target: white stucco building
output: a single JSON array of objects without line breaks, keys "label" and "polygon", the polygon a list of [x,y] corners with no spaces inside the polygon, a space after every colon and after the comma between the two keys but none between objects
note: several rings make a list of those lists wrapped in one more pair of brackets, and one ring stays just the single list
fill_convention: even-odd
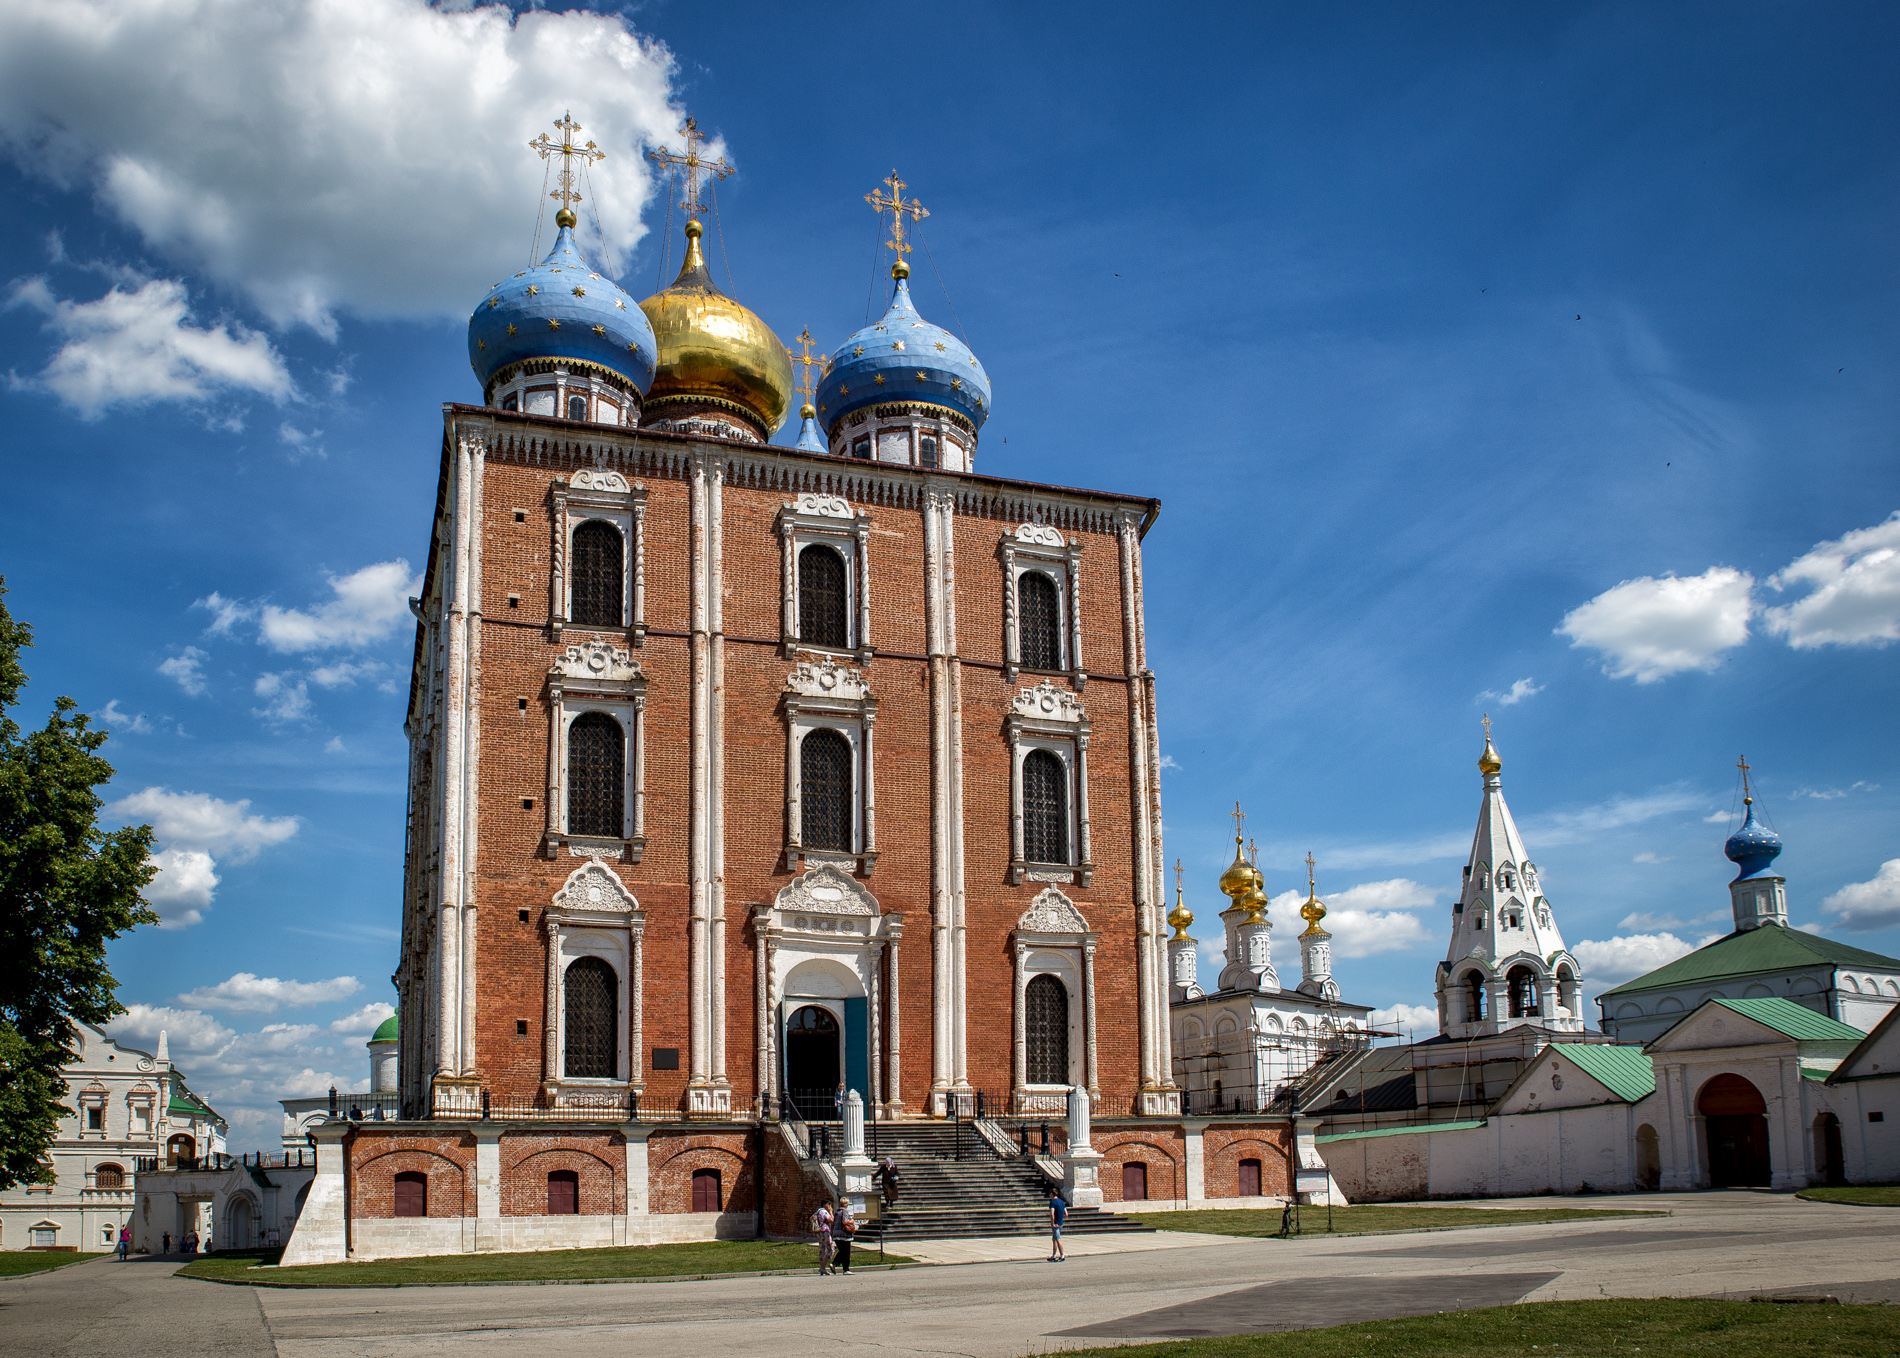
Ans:
[{"label": "white stucco building", "polygon": [[131,1221],[134,1205],[134,1177],[140,1161],[191,1162],[224,1151],[226,1122],[186,1087],[183,1075],[170,1063],[166,1036],[161,1032],[155,1056],[121,1044],[93,1025],[79,1022],[72,1059],[65,1065],[67,1117],[61,1118],[48,1157],[53,1174],[50,1182],[19,1186],[0,1194],[0,1249],[67,1249],[90,1252],[111,1248],[121,1227]]}]

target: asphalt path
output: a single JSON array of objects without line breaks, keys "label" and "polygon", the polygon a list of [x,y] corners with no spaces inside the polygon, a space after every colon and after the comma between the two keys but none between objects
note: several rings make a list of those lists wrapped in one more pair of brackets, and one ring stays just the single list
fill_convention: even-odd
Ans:
[{"label": "asphalt path", "polygon": [[1493,1227],[1401,1236],[1254,1240],[1078,1257],[1065,1264],[1017,1261],[859,1272],[849,1277],[740,1277],[680,1283],[313,1290],[248,1289],[173,1278],[165,1263],[99,1261],[0,1285],[0,1354],[275,1354],[288,1358],[454,1353],[463,1358],[518,1358],[525,1346],[546,1354],[623,1357],[638,1346],[768,1350],[783,1358],[890,1358],[890,1354],[1011,1358],[1063,1348],[1321,1326],[1530,1300],[1608,1296],[1694,1296],[1823,1291],[1866,1301],[1900,1294],[1900,1212],[1796,1201],[1785,1194],[1729,1192],[1635,1197],[1627,1206],[1673,1208],[1673,1217]]}]

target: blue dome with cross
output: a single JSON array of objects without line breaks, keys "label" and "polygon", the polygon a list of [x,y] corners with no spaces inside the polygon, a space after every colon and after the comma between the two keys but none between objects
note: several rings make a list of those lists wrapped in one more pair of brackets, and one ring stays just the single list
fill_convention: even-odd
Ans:
[{"label": "blue dome with cross", "polygon": [[923,319],[911,299],[907,283],[908,269],[901,261],[892,267],[895,286],[889,308],[878,322],[855,333],[832,355],[831,366],[817,387],[816,402],[821,429],[833,431],[846,416],[867,406],[891,402],[918,402],[946,408],[965,417],[979,430],[989,413],[991,390],[987,374],[970,349],[955,335]]},{"label": "blue dome with cross", "polygon": [[1771,863],[1783,850],[1783,843],[1773,831],[1756,823],[1753,801],[1752,797],[1745,799],[1746,813],[1744,823],[1725,843],[1725,856],[1738,865],[1738,881],[1771,874]]},{"label": "blue dome with cross", "polygon": [[658,346],[651,324],[636,300],[586,262],[574,244],[572,212],[562,209],[555,246],[543,262],[495,285],[471,317],[468,334],[469,358],[485,394],[497,376],[527,360],[545,359],[601,368],[627,381],[644,396],[654,382]]}]

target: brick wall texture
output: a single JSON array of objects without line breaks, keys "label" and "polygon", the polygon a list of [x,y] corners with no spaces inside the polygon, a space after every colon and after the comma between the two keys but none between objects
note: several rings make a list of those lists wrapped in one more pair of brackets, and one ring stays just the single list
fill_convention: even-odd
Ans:
[{"label": "brick wall texture", "polygon": [[[481,1081],[500,1099],[533,1101],[542,1095],[547,941],[542,917],[578,859],[545,857],[550,667],[565,646],[598,635],[627,646],[627,633],[566,628],[558,646],[550,628],[552,483],[574,471],[491,453],[483,471],[480,797],[479,801],[476,1056]],[[780,652],[781,544],[773,524],[790,491],[728,484],[723,493],[725,679],[725,1064],[737,1109],[756,1097],[754,946],[748,915],[787,884],[783,687],[795,660]],[[646,678],[645,849],[641,862],[609,861],[645,911],[644,1051],[636,1053],[648,1099],[662,1106],[682,1100],[691,1068],[688,1013],[690,667],[689,482],[645,473],[645,645],[633,652]],[[924,520],[920,509],[870,503],[871,686],[875,699],[877,862],[867,885],[886,913],[903,912],[911,926],[900,950],[902,1099],[912,1111],[925,1106],[932,1069],[930,693],[925,634]],[[1000,1094],[1012,1087],[1011,929],[1042,885],[1010,885],[1009,744],[1002,725],[1016,691],[1046,676],[1004,677],[1004,573],[997,546],[1014,521],[958,516],[954,527],[966,838],[968,1052],[971,1083]],[[1101,1112],[1133,1112],[1139,1081],[1134,835],[1119,547],[1112,532],[1067,531],[1081,542],[1080,611],[1089,681],[1081,694],[1091,725],[1089,792],[1095,869],[1090,886],[1062,885],[1099,937],[1095,968]],[[652,1069],[652,1048],[679,1049],[679,1071]],[[417,1011],[405,1009],[405,1042]],[[434,1066],[420,1055],[421,1080]]]}]

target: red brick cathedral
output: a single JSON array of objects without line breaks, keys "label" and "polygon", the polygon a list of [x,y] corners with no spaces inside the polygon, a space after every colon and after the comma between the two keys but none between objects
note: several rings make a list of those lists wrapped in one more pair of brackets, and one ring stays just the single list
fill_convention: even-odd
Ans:
[{"label": "red brick cathedral", "polygon": [[[486,404],[448,405],[406,724],[412,754],[400,966],[401,1124],[353,1131],[359,1210],[401,1217],[402,1174],[414,1214],[506,1219],[553,1174],[597,1214],[756,1208],[774,1122],[830,1118],[854,1094],[874,1124],[975,1115],[1061,1117],[1071,1086],[1089,1091],[1097,1117],[1179,1144],[1181,1113],[1170,1053],[1154,677],[1145,657],[1141,543],[1160,506],[1149,498],[1011,480],[976,470],[991,382],[963,341],[921,317],[908,292],[903,221],[920,210],[894,175],[873,203],[892,212],[895,261],[885,314],[794,378],[789,352],[762,320],[713,284],[691,219],[678,279],[640,303],[586,262],[565,204],[547,260],[500,283],[474,309],[468,349]],[[797,393],[805,396],[795,445],[771,444]],[[503,1183],[488,1208],[480,1200],[484,1152]],[[697,217],[697,161],[686,182],[688,216]]]}]

